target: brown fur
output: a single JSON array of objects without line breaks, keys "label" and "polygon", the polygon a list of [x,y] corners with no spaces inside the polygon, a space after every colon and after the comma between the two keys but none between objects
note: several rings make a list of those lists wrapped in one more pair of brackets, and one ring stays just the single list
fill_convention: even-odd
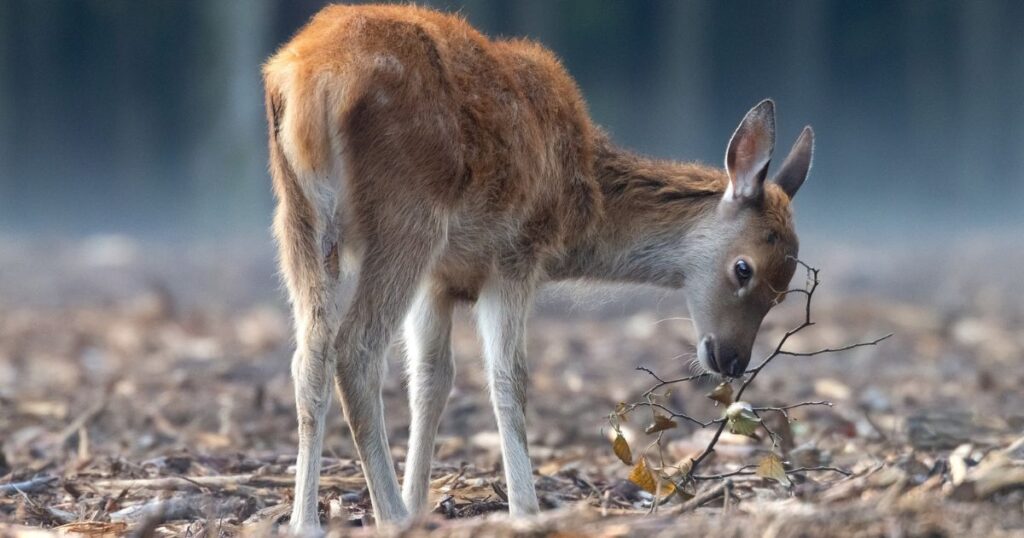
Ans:
[{"label": "brown fur", "polygon": [[[448,330],[452,302],[489,299],[482,309],[491,386],[506,458],[512,512],[536,511],[525,455],[525,356],[522,331],[530,294],[539,281],[573,278],[642,282],[681,288],[694,270],[712,275],[721,294],[737,294],[724,283],[734,256],[746,255],[759,270],[758,299],[747,311],[736,340],[751,340],[764,313],[793,274],[796,245],[787,193],[768,183],[755,203],[723,203],[731,174],[718,168],[644,158],[616,147],[592,124],[577,86],[551,52],[527,40],[489,40],[459,17],[412,6],[327,6],[264,65],[271,168],[278,205],[274,225],[285,280],[294,305],[299,344],[293,363],[300,424],[299,474],[293,525],[309,524],[316,512],[316,479],[325,405],[325,372],[333,367],[343,406],[366,469],[371,498],[381,520],[404,518],[385,438],[379,396],[382,353],[409,307],[422,312],[406,330],[422,340],[411,371],[444,372],[428,391],[417,377],[410,382],[411,398],[430,411],[414,411],[416,449],[411,473],[421,482],[429,475],[429,458],[440,410],[427,405],[451,384],[447,336],[415,332]],[[361,269],[356,294],[346,312],[334,312],[342,259]],[[760,123],[738,135],[742,159],[774,137],[773,124]],[[424,494],[407,474],[406,504],[422,502]],[[793,193],[804,175],[788,174]],[[686,257],[684,250],[701,250],[700,256]]]},{"label": "brown fur", "polygon": [[[327,119],[342,127],[353,164],[354,193],[366,199],[351,208],[360,214],[359,229],[371,230],[388,200],[398,195],[414,195],[423,203],[480,217],[473,225],[486,227],[517,223],[520,232],[502,247],[498,260],[523,257],[518,264],[551,263],[550,258],[585,241],[598,226],[612,234],[633,228],[635,215],[642,215],[648,226],[676,226],[707,210],[724,190],[729,177],[721,169],[641,158],[613,147],[591,122],[578,89],[557,59],[541,46],[525,40],[490,41],[459,17],[410,6],[339,6],[325,8],[265,65],[268,95],[280,96],[278,106],[298,107],[291,130],[298,143],[293,165],[303,170],[324,171],[328,158]],[[494,257],[479,257],[480,268],[467,268],[462,255],[456,262],[439,264],[438,275],[457,297],[473,298],[479,290]],[[788,198],[775,196],[766,207],[767,220],[788,240]],[[295,180],[287,174],[275,174],[278,199],[289,200],[287,183]],[[281,127],[272,114],[271,126]]]}]

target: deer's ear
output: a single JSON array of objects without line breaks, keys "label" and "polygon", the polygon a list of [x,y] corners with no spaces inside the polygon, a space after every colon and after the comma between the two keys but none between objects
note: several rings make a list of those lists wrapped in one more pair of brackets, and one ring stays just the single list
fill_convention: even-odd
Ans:
[{"label": "deer's ear", "polygon": [[779,185],[791,200],[807,177],[813,159],[814,134],[811,126],[806,126],[794,144],[789,154],[779,170],[770,180]]},{"label": "deer's ear", "polygon": [[774,146],[775,132],[775,117],[773,100],[766,99],[755,106],[746,114],[729,141],[725,162],[730,181],[725,198],[757,202],[762,199],[763,187]]}]

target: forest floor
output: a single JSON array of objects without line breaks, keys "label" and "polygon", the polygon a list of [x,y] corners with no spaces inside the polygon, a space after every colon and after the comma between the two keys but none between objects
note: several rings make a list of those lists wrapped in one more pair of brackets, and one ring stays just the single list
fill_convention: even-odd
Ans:
[{"label": "forest floor", "polygon": [[[629,480],[631,468],[614,455],[608,418],[620,402],[638,401],[654,380],[639,365],[667,378],[689,375],[694,335],[676,293],[610,290],[578,297],[573,287],[546,292],[530,322],[529,440],[542,514],[514,521],[507,517],[499,448],[470,312],[461,311],[452,337],[459,374],[440,431],[431,492],[432,513],[403,529],[373,529],[368,497],[347,428],[336,408],[329,421],[320,494],[323,522],[330,533],[343,535],[472,536],[680,536],[1024,536],[1024,287],[964,260],[933,255],[930,271],[918,271],[920,260],[897,252],[872,265],[869,279],[856,251],[838,250],[808,261],[822,269],[822,285],[813,302],[815,324],[789,340],[787,349],[810,351],[895,335],[881,344],[815,357],[780,356],[762,372],[743,397],[755,406],[777,406],[809,401],[832,402],[793,409],[788,423],[775,413],[763,414],[779,437],[774,449],[792,470],[805,466],[829,469],[789,473],[787,484],[746,472],[772,449],[770,440],[725,433],[699,471],[708,478],[665,498],[652,510],[654,495]],[[123,238],[101,236],[76,243],[0,240],[0,536],[86,535],[91,536],[258,536],[283,532],[289,509],[296,442],[294,403],[288,365],[292,347],[288,317],[266,245],[146,248]],[[404,461],[408,421],[399,347],[394,348],[384,397],[393,452],[400,472]],[[663,433],[663,453],[670,462],[685,462],[703,451],[715,431],[682,421]],[[695,417],[714,420],[724,412],[706,397],[714,381],[680,385],[659,402]],[[803,317],[802,300],[792,297],[767,317],[756,350],[761,358]],[[639,409],[620,428],[637,461],[655,436],[643,433],[651,414]],[[646,453],[651,467],[660,460],[656,448]],[[741,471],[725,479],[707,476]]]}]

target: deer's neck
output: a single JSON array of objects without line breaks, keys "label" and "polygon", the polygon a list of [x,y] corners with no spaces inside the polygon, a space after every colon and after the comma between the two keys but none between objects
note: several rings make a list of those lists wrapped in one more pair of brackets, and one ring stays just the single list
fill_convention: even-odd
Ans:
[{"label": "deer's neck", "polygon": [[567,246],[566,251],[548,267],[548,275],[555,279],[588,279],[621,282],[643,283],[675,288],[682,287],[688,268],[698,263],[709,239],[718,204],[727,183],[725,171],[701,165],[649,159],[616,147],[603,136],[595,142],[594,173],[600,185],[604,210],[592,233]]}]

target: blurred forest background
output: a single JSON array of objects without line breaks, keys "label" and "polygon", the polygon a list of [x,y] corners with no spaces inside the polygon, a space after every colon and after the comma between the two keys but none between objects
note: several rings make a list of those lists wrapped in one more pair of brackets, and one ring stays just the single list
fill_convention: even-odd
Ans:
[{"label": "blurred forest background", "polygon": [[[769,95],[778,101],[781,148],[787,148],[804,123],[814,124],[819,140],[811,180],[799,198],[799,224],[806,241],[919,242],[1021,226],[1024,191],[1024,4],[1015,0],[890,2],[878,1],[464,0],[434,0],[425,3],[461,13],[490,36],[529,36],[557,52],[582,87],[595,119],[626,145],[657,156],[720,163],[730,132],[748,107]],[[266,164],[265,131],[259,70],[261,62],[325,3],[320,0],[281,0],[140,2],[135,0],[1,0],[0,5],[0,230],[22,234],[77,237],[94,233],[125,233],[141,237],[184,241],[207,237],[265,237],[272,205]]]}]

